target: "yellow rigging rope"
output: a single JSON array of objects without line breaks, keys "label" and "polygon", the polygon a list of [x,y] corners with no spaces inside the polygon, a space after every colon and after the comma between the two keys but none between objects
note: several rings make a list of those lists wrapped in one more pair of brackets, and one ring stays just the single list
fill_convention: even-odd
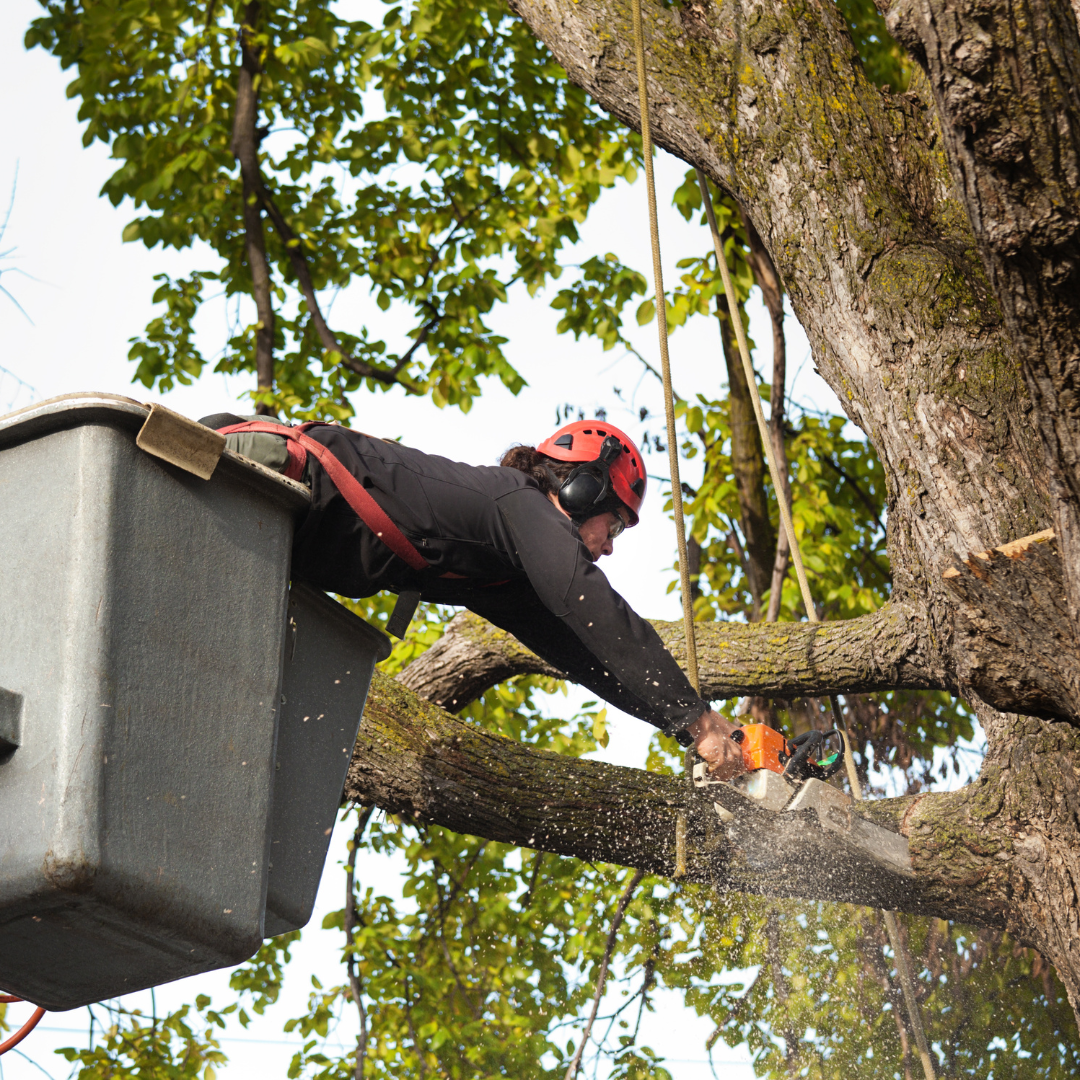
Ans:
[{"label": "yellow rigging rope", "polygon": [[649,122],[642,20],[640,0],[633,0],[633,21],[644,159],[652,251],[653,270],[664,399],[669,464],[674,512],[676,523],[681,595],[689,679],[696,693],[700,691],[694,623],[678,453],[678,447],[668,345],[668,332],[665,295],[662,274],[654,177],[653,173],[651,132]]},{"label": "yellow rigging rope", "polygon": [[[700,689],[681,486],[669,354],[665,296],[662,274],[647,89],[641,0],[632,0],[633,27],[649,219],[670,473],[678,550],[681,594],[689,680],[697,693]],[[766,448],[770,446],[769,434],[736,298],[717,225],[706,179],[699,169],[697,173],[722,282],[741,357],[781,517],[809,623],[820,623],[807,579],[798,542],[774,457]],[[926,1080],[935,1080],[935,1074],[919,1012],[910,967],[893,912],[882,911],[897,965],[910,1023],[913,1028]],[[848,777],[854,798],[862,800],[861,788],[851,754],[851,743],[836,695],[829,696],[836,727],[842,733]],[[685,817],[681,814],[676,826],[676,877],[685,874]]]}]

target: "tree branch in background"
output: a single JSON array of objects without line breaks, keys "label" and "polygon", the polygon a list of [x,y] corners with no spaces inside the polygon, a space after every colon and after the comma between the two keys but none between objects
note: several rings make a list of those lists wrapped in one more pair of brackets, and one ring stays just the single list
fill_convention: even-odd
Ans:
[{"label": "tree branch in background", "polygon": [[[773,340],[772,387],[770,399],[770,451],[777,466],[783,490],[776,495],[791,506],[791,491],[784,433],[786,413],[786,340],[784,330],[783,288],[774,264],[751,220],[743,213],[743,221],[748,240],[748,261],[770,316]],[[770,596],[765,621],[774,622],[778,619],[782,598],[782,589],[790,558],[789,542],[785,530],[779,529],[771,577]]]},{"label": "tree branch in background", "polygon": [[[236,111],[230,148],[240,164],[243,185],[245,246],[259,322],[256,338],[256,373],[259,392],[268,392],[273,389],[275,316],[271,301],[271,279],[262,222],[264,209],[279,235],[287,253],[318,338],[326,351],[338,354],[344,366],[359,375],[389,385],[397,383],[414,392],[418,389],[399,377],[400,373],[443,316],[436,312],[421,329],[414,343],[390,370],[381,369],[348,355],[327,323],[321,310],[301,242],[286,220],[267,189],[258,159],[259,133],[257,129],[258,95],[256,80],[263,72],[258,48],[254,41],[261,13],[260,0],[253,0],[247,6],[240,38],[242,61],[238,78]],[[260,403],[256,411],[265,414],[274,412],[271,407]]]},{"label": "tree branch in background", "polygon": [[[256,379],[259,393],[270,393],[274,382],[274,359],[275,315],[271,300],[271,280],[265,245],[260,198],[262,183],[258,160],[258,135],[256,129],[258,106],[258,92],[256,81],[262,71],[258,47],[253,40],[261,15],[261,4],[253,0],[245,8],[244,23],[240,31],[241,65],[237,81],[236,109],[230,147],[241,168],[245,249],[259,322],[256,332]],[[272,407],[260,402],[256,408],[257,414],[274,414]]]},{"label": "tree branch in background", "polygon": [[414,344],[390,370],[384,370],[350,356],[342,346],[323,316],[313,284],[307,259],[303,252],[301,241],[286,221],[263,182],[260,170],[258,177],[258,196],[284,244],[318,337],[325,350],[339,355],[344,366],[365,378],[371,378],[387,385],[398,383],[415,392],[417,388],[399,378],[400,373],[427,338],[430,332],[442,319],[442,314],[435,313],[422,328]]},{"label": "tree branch in background", "polygon": [[361,809],[350,847],[347,863],[347,879],[344,918],[344,928],[346,939],[346,965],[351,994],[359,1015],[360,1033],[357,1038],[356,1064],[354,1072],[355,1080],[363,1080],[368,1038],[367,1016],[362,997],[362,989],[356,963],[353,936],[357,925],[354,890],[356,853],[360,845],[363,833],[374,809],[374,805]]},{"label": "tree branch in background", "polygon": [[772,986],[785,1021],[780,1032],[785,1044],[785,1062],[788,1073],[792,1078],[798,1075],[799,1040],[787,1012],[786,1003],[789,996],[789,988],[783,968],[783,955],[781,947],[781,925],[776,911],[774,907],[767,913],[765,931],[767,960],[772,980]]},{"label": "tree branch in background", "polygon": [[731,433],[731,461],[738,497],[749,587],[752,598],[751,622],[760,620],[762,599],[768,587],[776,542],[765,491],[765,463],[753,407],[750,388],[735,346],[733,329],[730,319],[743,317],[740,309],[731,314],[725,297],[719,294],[717,302],[723,352],[727,371],[729,392],[729,414]]},{"label": "tree branch in background", "polygon": [[579,1070],[582,1056],[593,1027],[606,982],[609,965],[615,946],[618,931],[624,918],[625,912],[634,892],[644,875],[641,870],[637,870],[632,876],[618,903],[608,936],[605,949],[599,971],[590,1014],[575,1054],[565,1074],[565,1080],[574,1080]]}]

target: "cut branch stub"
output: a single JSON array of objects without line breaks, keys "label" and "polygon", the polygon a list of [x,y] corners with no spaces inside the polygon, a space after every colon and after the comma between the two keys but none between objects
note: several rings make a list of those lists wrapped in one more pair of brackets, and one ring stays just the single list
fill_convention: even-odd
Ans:
[{"label": "cut branch stub", "polygon": [[984,701],[996,708],[1045,718],[1058,717],[1074,720],[1080,713],[1080,652],[1068,613],[1068,601],[1057,542],[1047,540],[1012,551],[981,552],[944,574],[947,586],[959,601],[954,615],[955,635],[953,650],[961,683],[974,689]]}]

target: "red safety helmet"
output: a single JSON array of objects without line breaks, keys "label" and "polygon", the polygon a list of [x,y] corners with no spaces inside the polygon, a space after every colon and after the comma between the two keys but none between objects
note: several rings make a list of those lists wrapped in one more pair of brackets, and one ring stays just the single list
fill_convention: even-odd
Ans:
[{"label": "red safety helmet", "polygon": [[[559,429],[537,447],[538,451],[555,460],[566,462],[577,462],[585,465],[602,462],[602,450],[607,439],[612,436],[620,442],[622,452],[606,464],[604,471],[610,478],[610,484],[618,498],[630,511],[630,526],[638,524],[638,512],[643,501],[647,484],[646,474],[640,452],[630,438],[619,429],[600,419],[574,422]],[[573,474],[564,485],[565,488],[573,479]]]}]

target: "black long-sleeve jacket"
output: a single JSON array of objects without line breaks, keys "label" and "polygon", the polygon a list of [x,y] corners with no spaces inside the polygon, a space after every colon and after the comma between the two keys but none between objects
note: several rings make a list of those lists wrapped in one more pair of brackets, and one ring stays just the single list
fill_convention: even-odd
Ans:
[{"label": "black long-sleeve jacket", "polygon": [[[306,432],[329,449],[365,487],[431,566],[418,572],[392,553],[359,519],[315,460],[309,456],[306,477],[312,485],[312,505],[294,537],[293,573],[321,589],[361,598],[382,591],[418,590],[425,601],[464,606],[508,632],[569,677],[612,704],[670,734],[680,733],[707,709],[655,632],[611,586],[568,520],[526,475],[512,468],[467,465],[337,426],[316,426]],[[241,419],[225,415],[204,420],[215,428]]]}]

